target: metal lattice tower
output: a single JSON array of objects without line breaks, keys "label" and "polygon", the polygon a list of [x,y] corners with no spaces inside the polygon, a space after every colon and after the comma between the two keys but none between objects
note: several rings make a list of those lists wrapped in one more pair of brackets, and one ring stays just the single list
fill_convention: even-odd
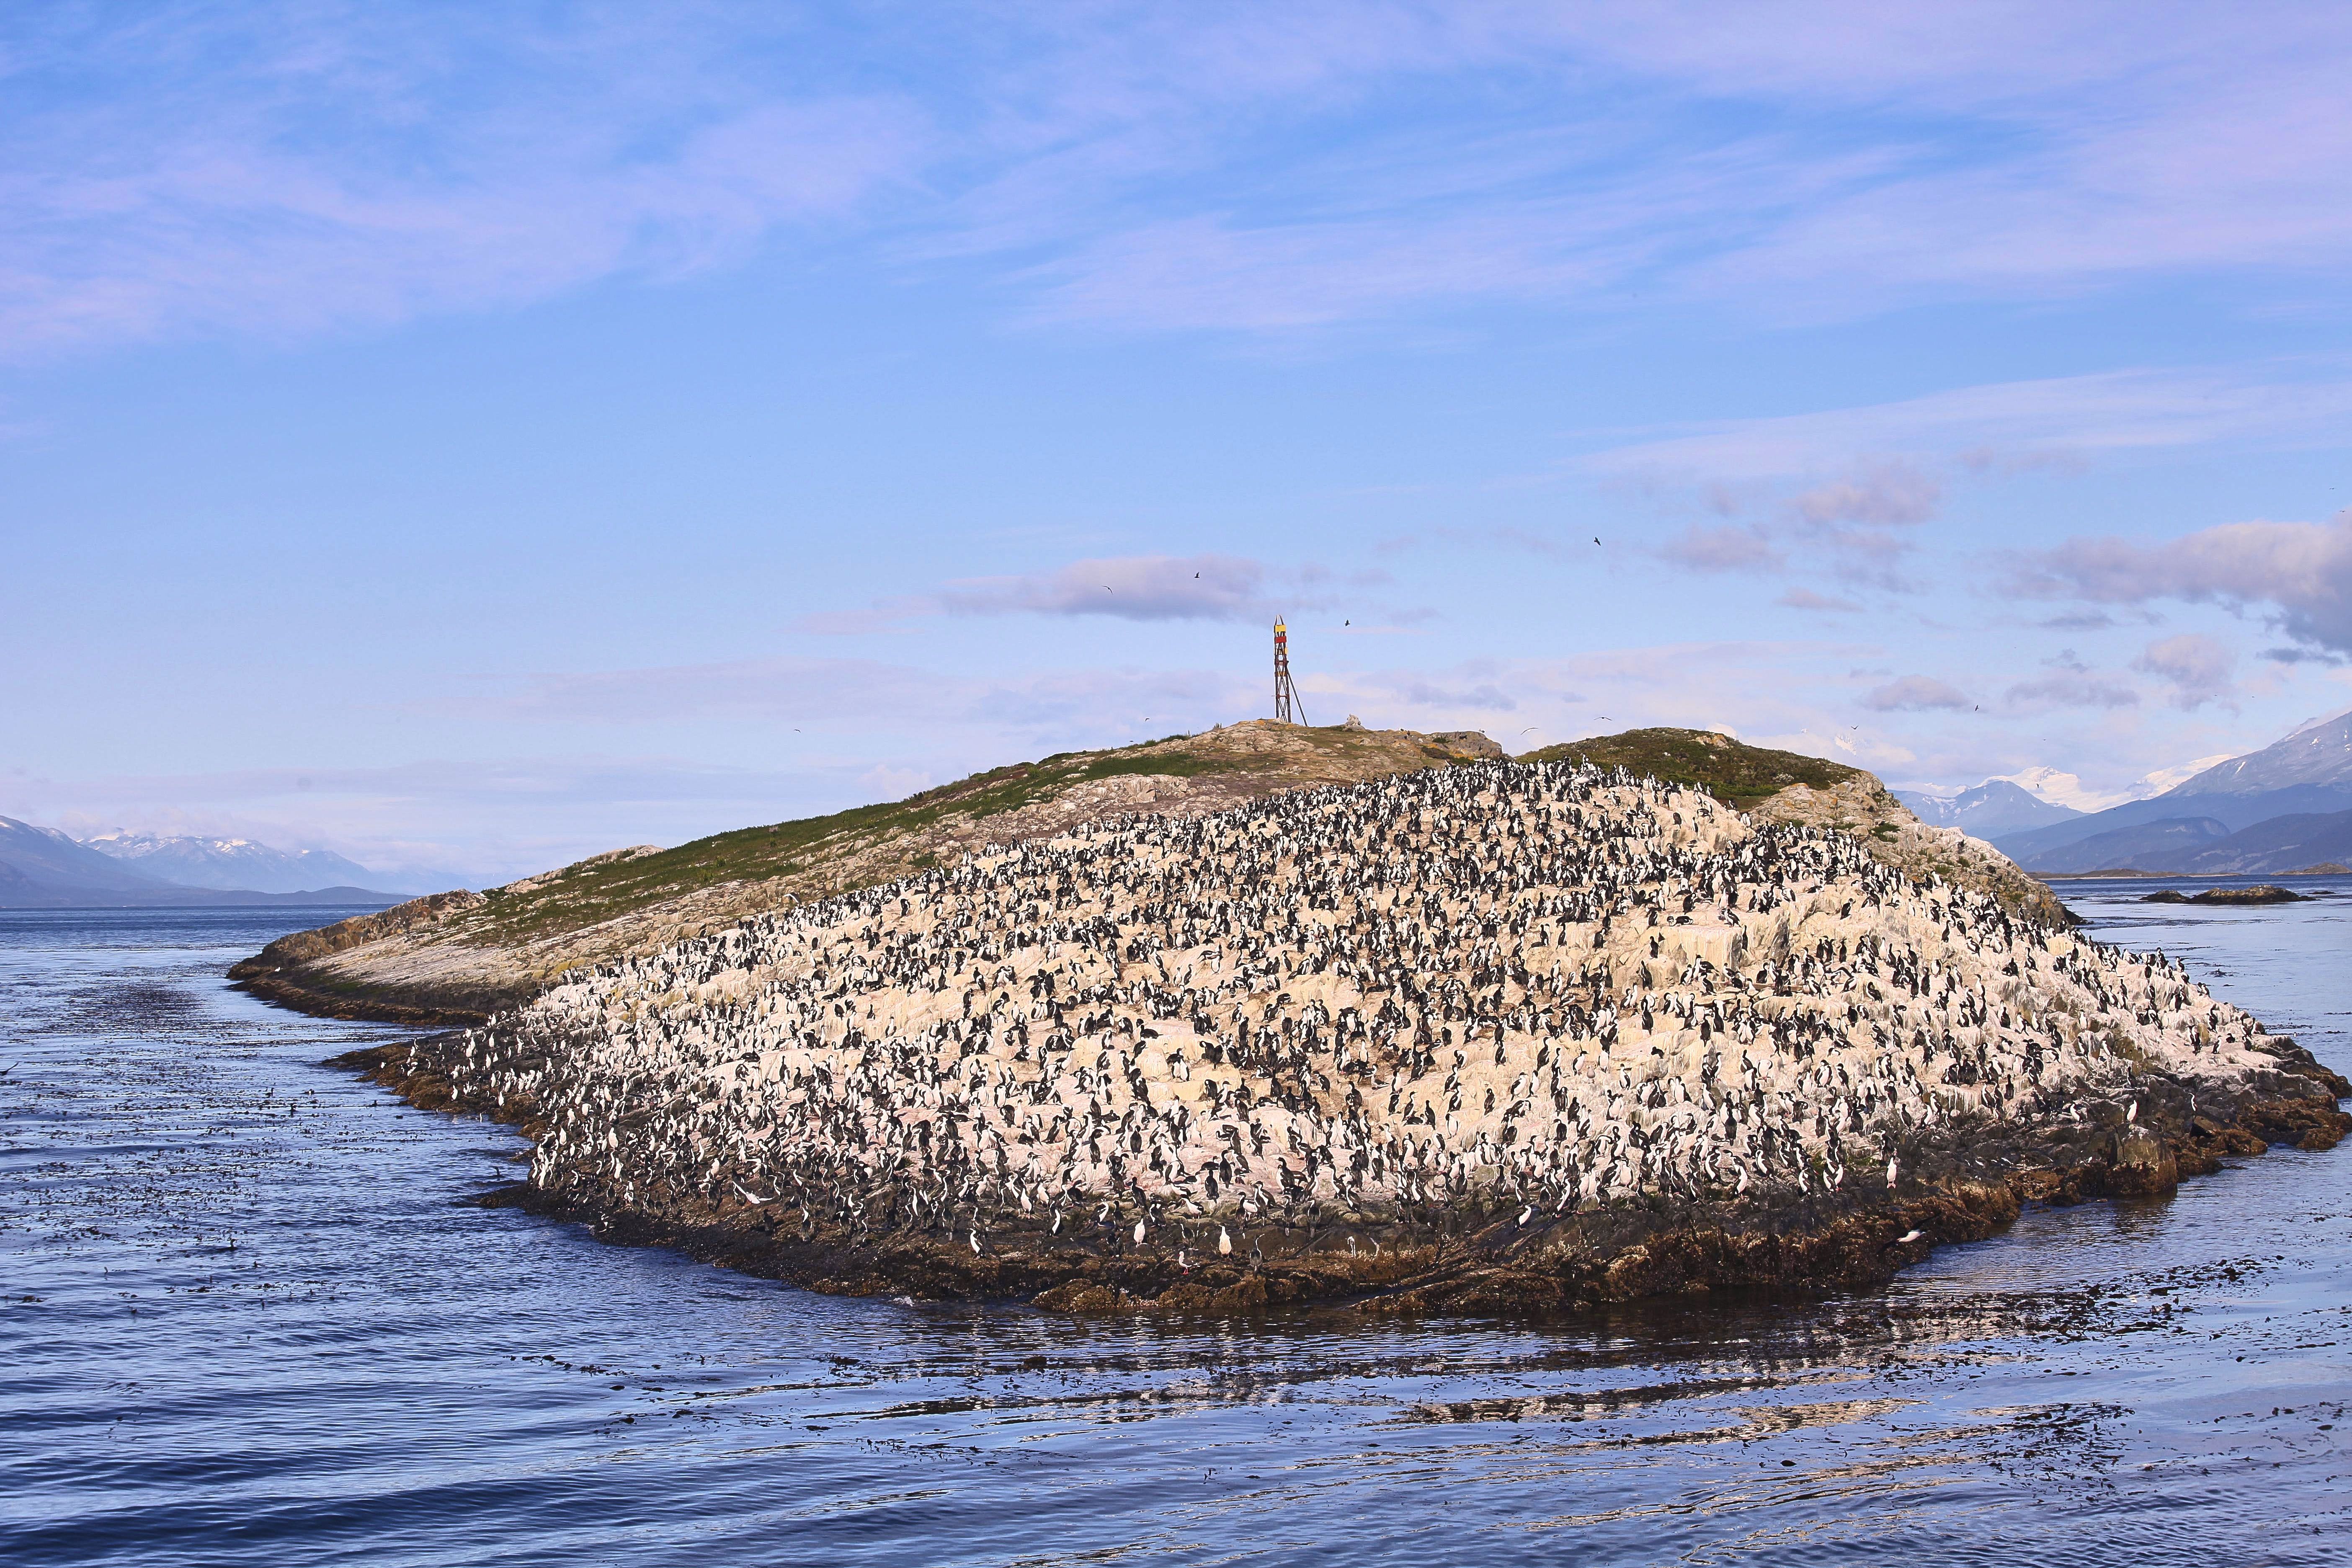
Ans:
[{"label": "metal lattice tower", "polygon": [[1303,706],[1298,703],[1289,668],[1286,624],[1279,617],[1274,626],[1275,687],[1275,719],[1280,722],[1303,722]]}]

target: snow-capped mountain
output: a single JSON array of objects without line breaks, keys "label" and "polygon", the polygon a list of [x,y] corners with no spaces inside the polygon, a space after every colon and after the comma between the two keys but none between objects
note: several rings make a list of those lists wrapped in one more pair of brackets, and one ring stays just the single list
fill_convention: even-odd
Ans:
[{"label": "snow-capped mountain", "polygon": [[2080,813],[2095,813],[2134,801],[2151,798],[2164,794],[2195,775],[2230,758],[2226,752],[2151,772],[2119,790],[2101,791],[2086,786],[2078,775],[2045,766],[2032,767],[1986,782],[2012,783],[2039,799]]},{"label": "snow-capped mountain", "polygon": [[187,887],[283,893],[341,887],[373,888],[381,885],[376,874],[341,856],[323,850],[283,851],[252,840],[115,832],[82,841],[83,845],[146,877]]},{"label": "snow-capped mountain", "polygon": [[1995,779],[1949,796],[1907,789],[1894,792],[1918,817],[1933,826],[1957,827],[1977,838],[1989,839],[1998,835],[2049,825],[2081,815],[2076,809],[2042,799],[2010,780]]},{"label": "snow-capped mountain", "polygon": [[2193,777],[2228,760],[2231,753],[2216,753],[2145,775],[2125,795],[2126,799],[2147,799],[2170,793]]},{"label": "snow-capped mountain", "polygon": [[2270,746],[2242,756],[2212,760],[2217,765],[2201,768],[2174,791],[2183,796],[2220,794],[2239,795],[2305,785],[2352,785],[2352,709],[2308,721]]},{"label": "snow-capped mountain", "polygon": [[0,816],[0,864],[10,885],[24,887],[70,887],[124,892],[164,889],[166,879],[94,851],[58,830]]}]

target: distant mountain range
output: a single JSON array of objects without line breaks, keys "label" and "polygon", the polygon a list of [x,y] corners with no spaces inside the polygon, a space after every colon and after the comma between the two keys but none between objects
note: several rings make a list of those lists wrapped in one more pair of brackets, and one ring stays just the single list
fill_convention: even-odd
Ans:
[{"label": "distant mountain range", "polygon": [[2306,723],[2267,748],[2216,765],[2195,775],[2170,793],[2175,795],[2245,795],[2311,785],[2345,787],[2352,784],[2352,710]]},{"label": "distant mountain range", "polygon": [[[398,902],[402,895],[373,890],[359,881],[373,875],[352,862],[324,852],[287,853],[248,841],[113,835],[84,844],[61,832],[0,816],[0,908],[197,907],[269,903],[380,904]],[[251,868],[252,879],[229,879],[228,867]],[[300,886],[297,871],[308,871],[322,879]]]},{"label": "distant mountain range", "polygon": [[2073,807],[2045,800],[2008,779],[1993,779],[1948,798],[1916,791],[1893,791],[1921,820],[1938,826],[1956,826],[1974,837],[1990,840],[2004,834],[2067,821],[2086,815]]},{"label": "distant mountain range", "polygon": [[[2126,869],[2162,874],[2279,874],[2328,865],[2352,865],[2352,710],[2304,724],[2268,748],[2205,765],[2183,780],[2180,769],[2151,775],[2137,787],[2158,792],[2091,812],[2050,797],[2062,793],[2093,805],[2099,800],[2071,775],[2036,768],[1946,795],[1913,790],[1893,792],[1924,821],[1990,841],[2029,872],[2053,876]],[[115,832],[80,842],[59,831],[0,816],[0,908],[151,907],[306,902],[390,905],[406,897],[369,887],[381,878],[346,858],[324,850],[284,851],[249,840]]]},{"label": "distant mountain range", "polygon": [[377,879],[373,872],[342,857],[325,850],[284,851],[250,840],[160,836],[118,832],[81,841],[83,845],[151,878],[191,888],[252,890],[277,893],[313,890],[329,886],[365,886]]},{"label": "distant mountain range", "polygon": [[2352,864],[2352,710],[2306,723],[2269,747],[2210,765],[2161,794],[2094,812],[2032,824],[1996,826],[1953,824],[1991,842],[2029,871],[2055,875],[2122,868],[2168,874],[2278,874],[2326,864]]}]

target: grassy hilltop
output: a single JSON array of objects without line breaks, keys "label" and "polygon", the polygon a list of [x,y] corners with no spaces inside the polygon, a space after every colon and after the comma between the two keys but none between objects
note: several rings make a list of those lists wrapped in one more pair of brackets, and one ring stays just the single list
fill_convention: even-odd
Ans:
[{"label": "grassy hilltop", "polygon": [[1623,767],[1633,773],[1696,787],[1738,810],[1748,810],[1782,790],[1797,784],[1828,790],[1854,778],[1870,776],[1858,769],[1803,754],[1748,745],[1717,731],[1652,727],[1554,745],[1524,754],[1519,761],[1588,761],[1603,767]]},{"label": "grassy hilltop", "polygon": [[[614,851],[482,893],[448,892],[278,941],[230,973],[255,993],[311,1011],[417,1023],[467,1022],[525,1000],[554,975],[577,965],[647,952],[754,913],[898,879],[986,844],[1055,836],[1085,822],[1137,811],[1200,816],[1282,791],[1503,757],[1502,747],[1476,732],[1424,733],[1254,721],[1202,732],[1000,767],[891,803],[715,835],[668,849],[648,846]],[[2067,919],[2057,900],[1995,854],[1922,826],[1869,773],[1801,754],[1750,746],[1717,732],[1651,728],[1547,747],[1518,760],[1586,760],[1702,788],[1736,809],[1854,833],[1891,865],[1980,886],[2046,921]]]},{"label": "grassy hilltop", "polygon": [[[493,891],[474,929],[500,942],[523,942],[641,911],[688,895],[728,886],[765,886],[803,900],[919,871],[989,837],[1024,838],[1118,810],[1130,794],[1177,797],[1182,805],[1214,810],[1283,789],[1362,779],[1469,760],[1475,754],[1436,736],[1343,728],[1279,727],[1259,721],[1098,752],[1066,752],[992,770],[894,802],[717,835],[666,850],[644,848],[601,857]],[[1109,810],[1066,812],[1063,803],[1098,800]],[[1170,792],[1164,784],[1180,781],[1191,787]]]}]

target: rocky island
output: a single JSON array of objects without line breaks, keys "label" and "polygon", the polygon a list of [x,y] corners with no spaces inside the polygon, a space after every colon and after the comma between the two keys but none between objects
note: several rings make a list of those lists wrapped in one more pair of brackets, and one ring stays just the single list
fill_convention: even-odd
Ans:
[{"label": "rocky island", "polygon": [[[2125,953],[2071,935],[2053,900],[1985,847],[1879,811],[1875,779],[1829,764],[1687,731],[1645,731],[1509,763],[1473,739],[1247,724],[1152,754],[1093,753],[1003,812],[959,815],[955,785],[927,819],[861,840],[864,866],[921,863],[807,900],[704,885],[705,909],[752,896],[767,907],[654,944],[661,917],[619,917],[642,944],[576,965],[474,1026],[351,1060],[420,1105],[496,1116],[534,1141],[529,1179],[494,1199],[584,1220],[611,1240],[658,1244],[824,1290],[1025,1300],[1054,1309],[1243,1313],[1289,1301],[1343,1302],[1360,1311],[1528,1311],[1662,1292],[1881,1279],[1937,1243],[1987,1236],[2030,1201],[2154,1193],[2279,1140],[2327,1148],[2347,1130],[2340,1079],[2158,955]],[[1369,776],[1269,784],[1268,753]],[[1410,767],[1365,765],[1410,747]]]},{"label": "rocky island", "polygon": [[2246,887],[2209,889],[2193,895],[2185,895],[2174,889],[2146,894],[2140,901],[2149,903],[2167,903],[2227,907],[2255,906],[2306,901],[2307,896],[2276,884],[2260,884]]}]

